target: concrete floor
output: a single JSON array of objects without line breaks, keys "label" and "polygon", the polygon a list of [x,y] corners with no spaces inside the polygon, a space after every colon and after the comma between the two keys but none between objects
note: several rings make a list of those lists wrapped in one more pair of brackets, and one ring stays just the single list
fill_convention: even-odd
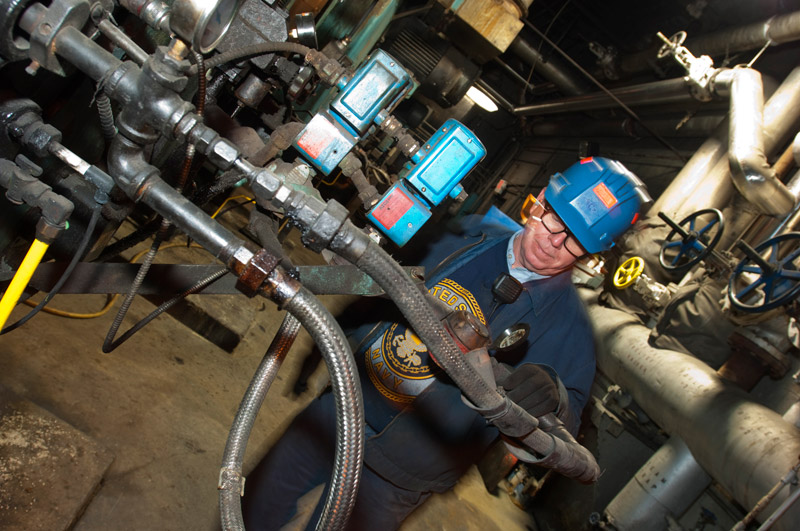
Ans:
[{"label": "concrete floor", "polygon": [[[59,489],[76,489],[74,466],[58,470],[40,486],[54,501],[33,488],[16,493],[30,504],[16,507],[0,504],[0,526],[10,529],[42,529],[71,528],[83,531],[118,529],[217,529],[219,525],[216,488],[220,461],[230,424],[249,381],[283,316],[269,300],[239,296],[205,296],[197,303],[238,327],[244,337],[232,354],[220,349],[165,314],[111,354],[102,354],[100,347],[117,308],[97,319],[76,320],[41,314],[19,330],[0,338],[0,386],[28,400],[80,431],[114,458],[94,492],[87,492],[85,506],[79,510],[58,509]],[[504,494],[495,497],[486,492],[477,470],[473,469],[452,492],[434,497],[410,517],[402,528],[407,531],[427,529],[503,530],[534,529],[533,521]],[[251,468],[289,423],[291,419],[328,381],[323,367],[314,374],[307,391],[298,397],[291,392],[300,364],[312,341],[302,331],[266,400],[250,439],[244,470]],[[95,311],[105,303],[102,295],[60,295],[50,305],[75,312]],[[203,250],[169,249],[159,253],[158,261],[209,263],[213,260]],[[153,305],[139,297],[133,304],[123,329],[153,310]],[[302,248],[292,254],[296,264],[319,263],[319,257]],[[56,526],[40,518],[54,502],[62,519]],[[334,314],[346,305],[348,297],[322,297]],[[13,322],[29,310],[17,307],[9,322]],[[11,426],[0,424],[0,444]]]}]

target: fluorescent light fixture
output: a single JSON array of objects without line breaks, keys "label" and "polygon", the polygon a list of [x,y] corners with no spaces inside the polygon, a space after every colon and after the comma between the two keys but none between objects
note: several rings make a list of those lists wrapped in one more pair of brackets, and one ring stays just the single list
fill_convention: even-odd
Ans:
[{"label": "fluorescent light fixture", "polygon": [[469,88],[466,94],[468,98],[483,109],[489,112],[494,112],[498,110],[498,106],[493,102],[487,94],[475,86]]}]

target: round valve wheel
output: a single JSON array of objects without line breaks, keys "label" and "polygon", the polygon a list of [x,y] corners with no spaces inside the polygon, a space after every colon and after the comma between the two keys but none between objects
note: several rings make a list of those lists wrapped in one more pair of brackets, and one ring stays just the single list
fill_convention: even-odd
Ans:
[{"label": "round valve wheel", "polygon": [[684,270],[693,266],[706,257],[718,243],[722,235],[724,227],[723,215],[718,209],[703,209],[692,214],[676,224],[660,212],[658,216],[665,220],[673,229],[667,236],[661,247],[659,255],[659,264],[668,271]]},{"label": "round valve wheel", "polygon": [[687,33],[684,31],[679,31],[671,36],[669,39],[670,43],[668,44],[666,43],[662,45],[657,54],[657,59],[662,59],[669,56],[673,50],[678,46],[681,46],[685,41],[687,37]]},{"label": "round valve wheel", "polygon": [[728,289],[728,295],[733,306],[741,311],[753,313],[762,312],[779,307],[794,300],[800,291],[800,233],[787,233],[768,240],[753,249],[745,244],[738,244],[747,256],[738,264],[730,278]]},{"label": "round valve wheel", "polygon": [[640,276],[644,269],[644,262],[642,258],[637,256],[633,256],[621,264],[616,271],[613,278],[613,283],[616,288],[622,289],[627,287],[634,283],[636,279]]}]

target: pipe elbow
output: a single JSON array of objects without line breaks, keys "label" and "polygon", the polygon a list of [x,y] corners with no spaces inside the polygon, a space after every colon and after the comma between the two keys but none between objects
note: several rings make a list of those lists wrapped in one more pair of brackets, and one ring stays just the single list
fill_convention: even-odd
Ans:
[{"label": "pipe elbow", "polygon": [[785,215],[794,207],[795,197],[777,177],[767,160],[763,132],[763,111],[764,103],[762,78],[759,72],[750,68],[737,68],[730,70],[723,70],[715,76],[718,91],[729,91],[730,101],[729,150],[728,156],[733,183],[740,193],[760,211],[770,215]]},{"label": "pipe elbow", "polygon": [[108,166],[109,172],[117,185],[131,198],[137,201],[139,200],[146,181],[152,176],[160,174],[158,169],[147,162],[142,149],[139,145],[118,133],[110,145],[108,155]]}]

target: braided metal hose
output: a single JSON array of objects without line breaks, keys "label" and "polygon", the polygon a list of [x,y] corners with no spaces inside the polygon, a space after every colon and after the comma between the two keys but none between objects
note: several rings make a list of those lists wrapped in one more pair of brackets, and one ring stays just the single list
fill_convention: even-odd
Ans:
[{"label": "braided metal hose", "polygon": [[316,342],[325,360],[330,376],[337,414],[337,439],[332,477],[326,504],[316,528],[318,530],[334,530],[343,529],[352,511],[356,499],[364,451],[364,416],[362,396],[356,365],[345,336],[339,325],[319,300],[303,287],[284,307],[298,319]]},{"label": "braided metal hose", "polygon": [[[242,465],[249,436],[256,417],[266,395],[288,351],[294,342],[300,328],[300,323],[291,313],[287,313],[281,325],[255,373],[241,402],[230,431],[224,451],[221,469],[221,477],[232,475],[241,478]],[[222,526],[224,530],[244,529],[240,500],[241,490],[236,482],[227,481],[219,485],[219,498]]]}]

